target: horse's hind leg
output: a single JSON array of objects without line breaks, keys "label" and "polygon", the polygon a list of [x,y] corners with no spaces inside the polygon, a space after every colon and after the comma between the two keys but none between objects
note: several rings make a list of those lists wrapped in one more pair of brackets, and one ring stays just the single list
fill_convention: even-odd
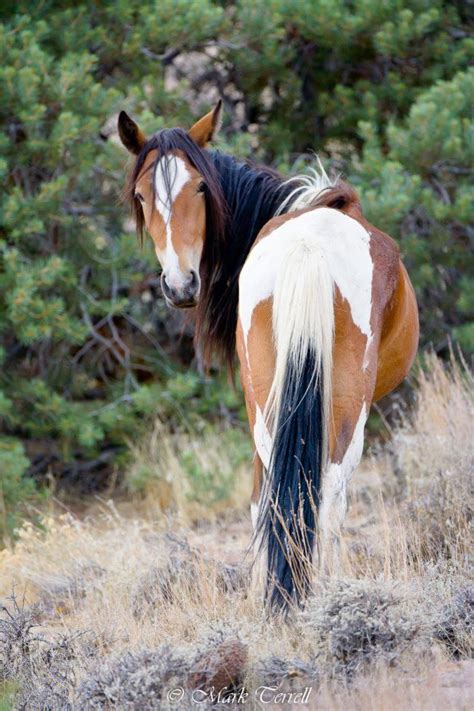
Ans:
[{"label": "horse's hind leg", "polygon": [[[372,398],[376,370],[371,363],[365,368],[367,337],[354,326],[348,304],[337,294],[335,306],[336,330],[333,357],[332,421],[330,425],[329,465],[322,478],[322,498],[319,514],[319,533],[321,556],[325,567],[331,569],[336,565],[338,558],[338,544],[340,532],[346,511],[346,490],[348,482],[362,455],[364,427]],[[255,444],[254,481],[252,496],[252,518],[254,522],[258,513],[263,477],[269,462],[272,443],[263,419],[263,415],[274,372],[274,355],[271,326],[271,300],[259,303],[253,312],[252,325],[245,339],[240,322],[237,331],[237,343],[244,391],[250,427]],[[374,353],[374,343],[369,352]]]},{"label": "horse's hind leg", "polygon": [[250,429],[255,445],[253,490],[251,499],[252,505],[252,518],[254,522],[261,492],[264,470],[268,467],[272,446],[271,437],[264,420],[263,414],[273,378],[275,360],[272,337],[272,325],[271,298],[256,305],[252,315],[251,326],[248,333],[244,334],[240,319],[237,328],[237,348],[241,369],[241,377]]},{"label": "horse's hind leg", "polygon": [[337,572],[340,565],[340,544],[341,532],[347,509],[347,487],[354,471],[358,465],[362,456],[364,439],[364,429],[368,413],[368,406],[362,401],[354,400],[352,411],[347,416],[336,434],[340,438],[345,438],[347,445],[343,455],[332,454],[327,468],[324,473],[322,489],[322,499],[319,512],[320,548],[320,563],[323,571],[329,573]]},{"label": "horse's hind leg", "polygon": [[364,430],[371,403],[376,374],[376,368],[373,362],[375,343],[371,343],[369,349],[367,338],[353,323],[347,302],[343,302],[338,294],[336,301],[336,325],[333,355],[332,416],[330,426],[329,463],[323,476],[321,501],[319,513],[319,543],[321,568],[327,572],[336,572],[340,564],[340,536],[347,508],[347,486],[362,456],[364,439]]},{"label": "horse's hind leg", "polygon": [[[251,514],[255,534],[258,521],[264,477],[269,464],[272,447],[271,436],[266,426],[263,415],[274,372],[274,353],[272,337],[272,323],[271,300],[267,299],[254,307],[250,330],[245,335],[239,318],[237,330],[237,349],[241,367],[240,370],[250,430],[255,445],[254,456],[254,474],[251,498]],[[266,573],[266,562],[265,553],[261,549],[261,537],[254,539],[255,561],[252,570],[252,586],[257,590],[261,590],[265,587]]]}]

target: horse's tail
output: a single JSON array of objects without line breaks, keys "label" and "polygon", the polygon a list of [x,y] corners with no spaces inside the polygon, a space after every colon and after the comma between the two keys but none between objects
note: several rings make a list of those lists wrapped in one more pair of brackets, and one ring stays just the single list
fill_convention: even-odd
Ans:
[{"label": "horse's tail", "polygon": [[334,317],[334,284],[316,235],[309,233],[288,241],[288,251],[277,279],[273,299],[273,331],[276,354],[275,372],[265,415],[273,434],[273,447],[263,492],[258,531],[261,535],[261,545],[267,556],[266,598],[272,607],[284,608],[292,601],[302,601],[310,586],[317,509],[320,497],[322,473],[327,459],[330,411]]}]

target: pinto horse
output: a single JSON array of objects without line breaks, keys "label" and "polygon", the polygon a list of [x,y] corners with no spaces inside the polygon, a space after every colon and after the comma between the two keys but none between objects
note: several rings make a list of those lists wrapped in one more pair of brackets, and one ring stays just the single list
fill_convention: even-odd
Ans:
[{"label": "pinto horse", "polygon": [[120,113],[118,127],[122,143],[136,157],[126,190],[141,237],[145,228],[152,237],[162,272],[162,289],[168,305],[179,308],[195,307],[197,345],[208,360],[214,353],[231,366],[237,349],[249,422],[255,446],[252,512],[256,540],[264,559],[266,601],[276,609],[303,600],[311,585],[313,553],[317,542],[321,562],[326,565],[338,539],[346,510],[346,487],[363,451],[364,429],[371,404],[393,390],[406,376],[415,358],[419,333],[416,297],[394,241],[364,218],[356,191],[342,180],[330,181],[322,168],[312,179],[307,177],[286,181],[270,170],[257,168],[206,147],[221,126],[222,102],[186,131],[180,128],[165,129],[147,138],[125,111]]}]

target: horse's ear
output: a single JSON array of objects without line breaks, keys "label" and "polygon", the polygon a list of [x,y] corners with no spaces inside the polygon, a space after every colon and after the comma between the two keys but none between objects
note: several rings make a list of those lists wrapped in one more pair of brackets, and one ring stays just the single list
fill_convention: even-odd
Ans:
[{"label": "horse's ear", "polygon": [[195,123],[188,132],[191,138],[202,148],[215,137],[221,127],[223,108],[222,100],[219,100],[214,109],[207,114]]},{"label": "horse's ear", "polygon": [[134,155],[138,155],[146,142],[146,137],[138,126],[128,115],[125,111],[121,111],[118,120],[118,130],[119,136],[124,146]]}]

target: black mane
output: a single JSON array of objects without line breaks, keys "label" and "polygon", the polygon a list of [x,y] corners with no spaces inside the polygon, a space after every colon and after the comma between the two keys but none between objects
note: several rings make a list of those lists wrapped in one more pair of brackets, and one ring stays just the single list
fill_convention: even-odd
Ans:
[{"label": "black mane", "polygon": [[215,240],[212,225],[208,225],[201,263],[203,273],[210,276],[206,291],[207,297],[202,303],[201,313],[206,327],[205,340],[208,339],[212,350],[216,350],[230,366],[234,357],[238,299],[238,280],[242,268],[260,230],[273,217],[284,200],[295,187],[284,184],[282,178],[268,169],[254,167],[248,163],[238,161],[233,157],[209,150],[208,155],[216,170],[226,205],[227,216],[223,240]]},{"label": "black mane", "polygon": [[[140,153],[130,176],[125,195],[131,203],[140,237],[144,226],[141,204],[135,197],[134,188],[148,154],[152,150],[157,150],[157,157],[150,169],[155,172],[158,161],[172,151],[180,150],[201,175],[205,184],[206,218],[206,233],[200,267],[201,283],[201,293],[196,312],[196,340],[208,362],[214,352],[231,367],[234,359],[238,300],[238,281],[241,269],[260,230],[273,217],[280,206],[296,185],[286,185],[278,174],[265,168],[258,168],[217,151],[202,150],[183,129],[176,128],[161,130],[147,142]],[[170,200],[173,177],[165,169],[165,182],[168,196],[159,196],[161,200]]]}]

